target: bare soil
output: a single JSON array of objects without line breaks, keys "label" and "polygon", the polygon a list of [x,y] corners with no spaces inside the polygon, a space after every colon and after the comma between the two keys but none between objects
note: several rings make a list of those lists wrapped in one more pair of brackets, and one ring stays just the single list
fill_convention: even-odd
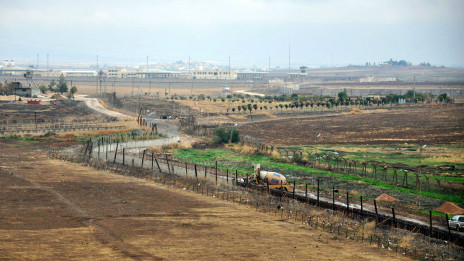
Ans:
[{"label": "bare soil", "polygon": [[243,206],[196,194],[159,185],[150,180],[140,179],[92,169],[82,165],[51,159],[33,143],[25,143],[8,140],[0,140],[1,151],[0,158],[0,260],[387,260],[411,260],[406,257],[384,250],[346,240],[335,239],[332,235],[298,226],[264,213],[260,213]]},{"label": "bare soil", "polygon": [[86,119],[91,120],[102,120],[103,118],[95,113],[83,103],[79,102],[66,101],[66,103],[58,100],[55,105],[46,102],[40,105],[28,104],[25,102],[16,102],[12,103],[4,101],[0,101],[0,121],[2,122],[6,121],[13,122],[33,121],[36,120],[39,122],[61,120],[68,119],[66,120],[77,119],[82,120]]},{"label": "bare soil", "polygon": [[392,109],[384,108],[366,113],[362,111],[353,111],[349,113],[336,113],[328,115],[310,115],[306,117],[288,117],[244,124],[239,127],[240,133],[259,138],[268,143],[279,145],[311,145],[315,142],[314,137],[316,133],[322,134],[318,139],[318,144],[384,144],[417,143],[421,140],[428,144],[462,144],[464,140],[464,106],[460,104],[445,106],[435,106],[427,105]]}]

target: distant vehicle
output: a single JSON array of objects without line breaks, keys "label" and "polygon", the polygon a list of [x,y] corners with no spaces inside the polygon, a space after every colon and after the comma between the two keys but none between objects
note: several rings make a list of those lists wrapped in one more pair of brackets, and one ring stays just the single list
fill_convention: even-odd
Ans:
[{"label": "distant vehicle", "polygon": [[169,115],[165,115],[161,116],[161,119],[171,119],[171,116]]},{"label": "distant vehicle", "polygon": [[457,215],[455,216],[449,220],[449,224],[450,228],[453,228],[459,231],[462,229],[464,229],[464,215]]}]

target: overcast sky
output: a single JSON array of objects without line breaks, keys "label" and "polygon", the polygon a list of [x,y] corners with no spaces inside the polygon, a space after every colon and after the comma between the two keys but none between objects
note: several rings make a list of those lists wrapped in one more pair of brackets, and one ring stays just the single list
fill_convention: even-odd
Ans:
[{"label": "overcast sky", "polygon": [[101,63],[145,63],[147,55],[151,62],[169,62],[181,60],[212,61],[227,64],[230,55],[232,65],[267,65],[270,56],[272,65],[288,66],[289,43],[291,47],[291,66],[308,65],[341,65],[404,59],[415,64],[423,61],[438,65],[455,66],[464,66],[464,0],[300,0],[209,0],[94,1],[48,1],[0,0],[0,59],[13,58],[19,61],[29,61],[36,64],[36,55],[40,54],[41,65],[45,64],[46,54],[50,53],[50,62],[94,62],[97,54]]}]

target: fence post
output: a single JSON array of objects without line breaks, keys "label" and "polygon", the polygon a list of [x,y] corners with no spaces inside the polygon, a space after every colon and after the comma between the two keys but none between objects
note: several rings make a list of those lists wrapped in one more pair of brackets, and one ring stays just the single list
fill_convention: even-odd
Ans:
[{"label": "fence post", "polygon": [[432,219],[432,210],[429,210],[430,227],[429,235],[431,238],[433,234]]},{"label": "fence post", "polygon": [[90,142],[90,146],[89,157],[90,160],[91,156],[93,148],[93,142]]},{"label": "fence post", "polygon": [[218,173],[218,170],[217,161],[215,161],[215,180],[217,186]]},{"label": "fence post", "polygon": [[167,154],[166,157],[165,157],[168,169],[168,173],[171,174],[171,171],[168,158],[167,159]]},{"label": "fence post", "polygon": [[295,199],[295,193],[296,181],[293,181],[293,194],[292,192],[293,196],[292,194],[292,199]]},{"label": "fence post", "polygon": [[227,168],[226,173],[226,182],[228,185],[228,181],[229,171]]},{"label": "fence post", "polygon": [[154,168],[154,152],[152,152],[151,157],[151,167],[153,171]]},{"label": "fence post", "polygon": [[125,148],[123,148],[123,165],[125,165]]},{"label": "fence post", "polygon": [[378,211],[376,201],[374,198],[374,204],[376,216],[376,227],[379,221],[378,219],[379,219],[378,215]]},{"label": "fence post", "polygon": [[360,196],[360,202],[361,208],[360,213],[361,211],[360,215],[361,213],[361,219],[364,217],[363,212],[363,198],[364,197]]},{"label": "fence post", "polygon": [[114,158],[113,163],[115,163],[118,149],[119,141],[117,141],[117,145],[116,146]]},{"label": "fence post", "polygon": [[207,175],[207,166],[205,163],[205,170],[204,175],[206,181]]},{"label": "fence post", "polygon": [[194,164],[195,176],[197,178],[198,178],[197,171],[197,166],[198,165]]},{"label": "fence post", "polygon": [[305,202],[306,204],[308,200],[307,196],[308,190],[308,184],[305,183]]},{"label": "fence post", "polygon": [[84,154],[84,158],[90,145],[90,139],[87,143],[87,144]]},{"label": "fence post", "polygon": [[146,150],[144,150],[142,155],[142,159],[141,166],[143,168],[144,161],[144,157],[146,152]]},{"label": "fence post", "polygon": [[161,174],[162,171],[159,164],[158,160],[155,158],[157,157],[154,158],[158,168]]},{"label": "fence post", "polygon": [[238,179],[238,172],[236,168],[235,175],[235,185],[237,185]]},{"label": "fence post", "polygon": [[392,213],[393,219],[394,227],[397,228],[397,224],[396,219],[394,208],[392,208]]},{"label": "fence post", "polygon": [[447,224],[448,234],[448,241],[452,240],[451,239],[451,233],[450,229],[449,220],[448,214],[445,213],[446,216],[445,216]]},{"label": "fence post", "polygon": [[332,210],[335,210],[335,188],[333,183],[332,194]]},{"label": "fence post", "polygon": [[346,199],[347,210],[347,214],[349,217],[349,191],[347,191],[346,193],[347,201]]},{"label": "fence post", "polygon": [[320,179],[318,176],[317,183],[317,204],[319,207],[320,203],[319,199],[320,191]]}]

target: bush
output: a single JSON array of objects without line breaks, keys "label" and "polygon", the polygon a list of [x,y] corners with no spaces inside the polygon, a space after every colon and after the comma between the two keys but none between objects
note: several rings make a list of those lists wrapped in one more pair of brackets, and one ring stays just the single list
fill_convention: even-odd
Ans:
[{"label": "bush", "polygon": [[240,139],[239,137],[240,135],[238,130],[234,129],[228,129],[227,131],[223,128],[216,128],[215,131],[216,138],[215,143],[220,144],[224,143],[228,143],[230,138],[232,143],[238,143]]}]

